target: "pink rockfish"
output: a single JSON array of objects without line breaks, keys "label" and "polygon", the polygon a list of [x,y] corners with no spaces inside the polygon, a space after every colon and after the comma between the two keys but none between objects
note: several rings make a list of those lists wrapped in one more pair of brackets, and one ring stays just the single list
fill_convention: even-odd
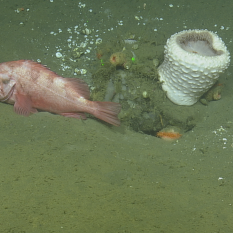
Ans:
[{"label": "pink rockfish", "polygon": [[121,105],[119,103],[109,102],[91,101],[89,100],[90,94],[88,86],[83,80],[75,78],[64,78],[51,71],[42,65],[38,63],[28,60],[18,60],[20,61],[15,61],[0,63],[0,101],[5,103],[14,104],[14,111],[18,114],[28,116],[32,113],[37,112],[37,109],[63,115],[61,116],[72,117],[82,119],[86,119],[85,112],[89,113],[102,120],[116,126],[120,126],[120,122],[117,116],[121,109]]}]

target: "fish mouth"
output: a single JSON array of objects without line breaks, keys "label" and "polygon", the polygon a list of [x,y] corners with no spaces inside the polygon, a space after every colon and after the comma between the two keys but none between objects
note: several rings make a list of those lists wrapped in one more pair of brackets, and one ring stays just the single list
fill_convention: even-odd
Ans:
[{"label": "fish mouth", "polygon": [[7,102],[5,101],[9,100],[13,93],[15,87],[15,83],[11,88],[7,95],[2,98],[0,98],[1,103],[2,102]]}]

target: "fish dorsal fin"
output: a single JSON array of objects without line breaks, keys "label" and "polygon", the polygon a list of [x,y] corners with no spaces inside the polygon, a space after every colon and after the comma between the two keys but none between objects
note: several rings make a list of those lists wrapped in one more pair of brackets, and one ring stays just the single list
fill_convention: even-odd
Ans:
[{"label": "fish dorsal fin", "polygon": [[28,97],[28,96],[17,93],[16,96],[16,101],[14,105],[14,110],[17,114],[25,116],[29,116],[31,112],[32,113],[37,112],[37,110],[33,108],[32,107],[32,103],[30,97]]},{"label": "fish dorsal fin", "polygon": [[75,78],[64,78],[68,83],[72,89],[80,95],[80,97],[84,97],[86,99],[90,99],[90,93],[88,85],[81,79]]}]

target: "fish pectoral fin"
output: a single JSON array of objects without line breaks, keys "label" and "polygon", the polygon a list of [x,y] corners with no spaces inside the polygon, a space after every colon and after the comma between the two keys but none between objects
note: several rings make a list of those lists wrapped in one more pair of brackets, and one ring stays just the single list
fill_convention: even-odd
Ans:
[{"label": "fish pectoral fin", "polygon": [[26,96],[27,95],[17,94],[16,97],[16,101],[14,105],[14,110],[17,114],[25,116],[29,116],[31,114],[29,113],[34,113],[38,111],[36,109],[32,107],[32,103],[30,97]]},{"label": "fish pectoral fin", "polygon": [[58,114],[63,116],[68,117],[74,118],[81,119],[85,120],[86,118],[86,117],[85,113],[79,112],[74,113],[70,112],[72,113],[58,113]]}]

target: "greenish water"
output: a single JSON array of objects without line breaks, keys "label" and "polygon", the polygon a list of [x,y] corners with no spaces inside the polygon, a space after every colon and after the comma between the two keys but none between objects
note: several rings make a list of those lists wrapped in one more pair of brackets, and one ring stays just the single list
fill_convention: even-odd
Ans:
[{"label": "greenish water", "polygon": [[[232,180],[233,142],[232,79],[232,66],[220,78],[220,82],[224,84],[222,99],[206,106],[203,116],[193,130],[184,134],[178,142],[167,142],[155,137],[133,132],[124,127],[110,127],[97,120],[89,119],[85,121],[70,119],[47,113],[38,113],[26,118],[15,114],[11,105],[1,104],[0,132],[0,220],[0,232],[20,233],[61,232],[85,232],[89,233],[116,232],[122,233],[153,232],[163,233],[232,232],[233,227],[232,202],[233,184]],[[0,1],[1,9],[0,19],[1,31],[0,57],[1,62],[22,59],[40,60],[61,75],[72,76],[69,69],[62,70],[61,61],[54,55],[57,51],[56,46],[62,46],[62,53],[67,53],[67,35],[61,33],[56,36],[51,36],[50,32],[61,28],[63,32],[77,24],[88,22],[90,26],[98,30],[98,36],[104,40],[129,31],[155,33],[154,28],[168,37],[176,32],[183,30],[183,26],[190,28],[206,28],[216,32],[222,37],[230,52],[232,52],[232,25],[231,1],[194,1],[178,1],[174,4],[170,1],[147,1],[144,10],[142,1],[85,1],[86,6],[84,8],[75,1],[55,1],[19,1],[15,3]],[[142,16],[144,21],[137,22],[134,16]],[[24,11],[16,13],[15,9],[25,7]],[[86,68],[80,60],[79,68]],[[123,20],[123,25],[118,25],[118,20]],[[164,20],[154,20],[155,16]],[[112,27],[115,30],[106,30]],[[173,7],[168,6],[172,3]]]}]

